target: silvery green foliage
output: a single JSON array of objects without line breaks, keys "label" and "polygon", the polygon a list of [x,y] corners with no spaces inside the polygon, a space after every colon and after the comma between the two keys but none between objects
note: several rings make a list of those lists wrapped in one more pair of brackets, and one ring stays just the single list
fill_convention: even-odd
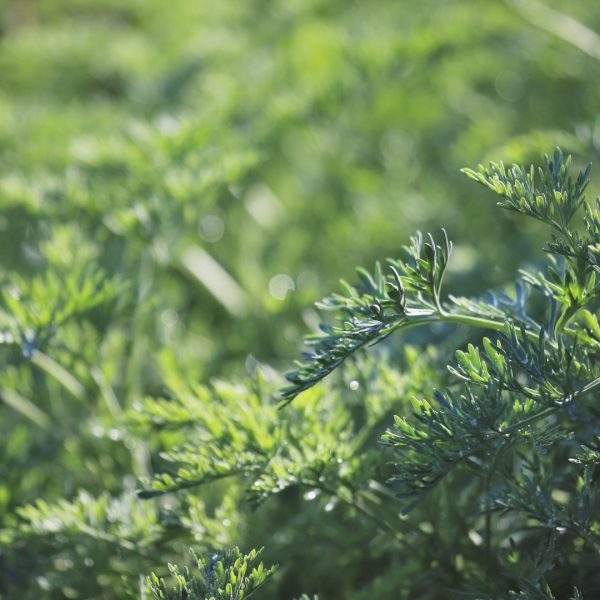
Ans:
[{"label": "silvery green foliage", "polygon": [[[431,397],[413,399],[413,413],[396,416],[393,424],[381,438],[382,444],[394,450],[394,473],[388,483],[404,501],[404,513],[418,507],[435,488],[459,478],[479,487],[482,528],[478,534],[487,565],[502,565],[505,548],[513,548],[512,569],[522,590],[514,598],[554,598],[548,583],[567,563],[573,571],[600,559],[600,496],[597,490],[600,417],[595,406],[595,392],[600,386],[600,368],[597,359],[600,342],[600,328],[597,317],[600,295],[598,256],[600,239],[600,204],[588,205],[584,197],[590,174],[590,165],[573,178],[570,171],[572,161],[558,149],[539,169],[493,163],[476,171],[464,169],[466,175],[502,196],[499,206],[546,223],[552,234],[545,250],[550,256],[546,268],[536,273],[523,271],[511,294],[489,295],[483,300],[444,296],[442,286],[452,247],[444,230],[438,242],[433,236],[417,234],[401,260],[390,260],[387,274],[378,264],[373,274],[358,270],[359,282],[326,299],[319,306],[334,313],[334,319],[321,327],[321,333],[306,339],[310,350],[287,377],[291,384],[281,392],[286,404],[328,375],[359,349],[377,344],[396,331],[439,323],[465,325],[483,331],[480,342],[458,350],[448,369],[454,380],[446,390],[436,390]],[[584,210],[584,234],[577,232],[572,223],[578,210]],[[532,565],[523,573],[525,547]],[[531,291],[536,303],[527,301]],[[537,550],[529,547],[537,539]]]}]

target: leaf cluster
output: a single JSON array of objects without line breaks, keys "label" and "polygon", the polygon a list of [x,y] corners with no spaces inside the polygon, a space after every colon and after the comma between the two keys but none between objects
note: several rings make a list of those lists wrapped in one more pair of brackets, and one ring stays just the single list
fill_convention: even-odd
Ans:
[{"label": "leaf cluster", "polygon": [[186,566],[181,573],[177,565],[169,564],[169,569],[171,577],[174,581],[172,585],[166,584],[165,579],[153,574],[148,578],[148,587],[154,599],[162,600],[243,600],[253,595],[267,580],[275,571],[275,567],[265,568],[262,562],[258,562],[261,551],[252,550],[249,554],[243,555],[237,547],[221,552],[208,558],[198,557],[192,552],[192,557],[195,564],[194,571]]},{"label": "leaf cluster", "polygon": [[[543,221],[569,252],[557,252],[556,240],[545,250],[560,255],[561,262],[551,259],[546,272],[535,276],[523,271],[513,300],[443,298],[442,283],[452,245],[443,231],[442,243],[417,235],[402,261],[390,261],[390,275],[384,276],[378,265],[373,275],[359,270],[359,283],[324,301],[318,306],[335,311],[337,324],[324,326],[320,335],[308,337],[308,345],[314,349],[288,378],[292,385],[282,391],[284,401],[290,401],[330,373],[358,349],[384,340],[394,331],[439,323],[468,325],[494,334],[483,338],[480,347],[473,344],[456,352],[456,361],[447,367],[456,380],[458,389],[436,390],[430,399],[414,399],[412,415],[396,416],[394,424],[381,438],[383,444],[394,449],[395,472],[388,482],[405,501],[405,512],[419,506],[431,491],[445,481],[447,486],[466,477],[482,486],[481,506],[488,560],[495,560],[492,554],[517,533],[527,539],[548,531],[559,540],[542,567],[519,577],[542,597],[552,597],[546,580],[563,548],[573,543],[587,562],[598,553],[598,496],[593,489],[597,478],[594,442],[588,439],[598,431],[597,416],[591,397],[600,384],[600,372],[597,360],[597,318],[596,260],[593,252],[576,250],[584,239],[573,233],[572,219],[582,206],[590,172],[589,166],[573,179],[570,173],[571,159],[557,149],[539,170],[496,164],[475,171],[465,170],[467,175],[503,196],[502,207]],[[540,292],[534,314],[527,310],[525,290],[529,287]],[[588,247],[594,242],[594,210],[587,208]],[[493,526],[502,522],[509,523],[510,536]],[[567,463],[585,465],[583,469],[560,470]]]}]

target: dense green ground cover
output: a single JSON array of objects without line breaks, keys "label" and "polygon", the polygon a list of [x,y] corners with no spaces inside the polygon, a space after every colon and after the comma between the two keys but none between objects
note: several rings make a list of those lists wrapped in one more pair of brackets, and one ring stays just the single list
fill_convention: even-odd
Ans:
[{"label": "dense green ground cover", "polygon": [[[530,162],[557,144],[574,154],[576,164],[594,160],[600,148],[600,64],[596,39],[537,3],[471,2],[224,1],[0,0],[0,333],[2,364],[0,372],[0,597],[137,598],[149,572],[165,573],[167,562],[187,562],[189,546],[212,552],[225,546],[266,547],[261,560],[281,567],[259,594],[265,598],[294,598],[306,593],[326,598],[448,598],[447,589],[469,589],[487,578],[471,566],[479,552],[462,541],[465,525],[457,516],[458,499],[443,493],[429,497],[410,528],[385,501],[389,456],[376,442],[396,414],[409,412],[410,399],[446,382],[443,366],[455,347],[470,340],[470,331],[443,327],[411,332],[392,340],[280,411],[272,398],[300,347],[303,333],[315,329],[319,316],[309,306],[359,265],[397,254],[416,229],[448,230],[455,244],[448,292],[466,294],[503,286],[541,245],[542,226],[497,215],[491,193],[479,191],[458,173],[461,166],[494,160]],[[139,499],[134,492],[169,467],[160,453],[175,449],[194,464],[208,485],[150,499]],[[568,13],[593,30],[600,31],[600,5],[580,0],[569,3]],[[499,589],[519,589],[499,576]]]}]

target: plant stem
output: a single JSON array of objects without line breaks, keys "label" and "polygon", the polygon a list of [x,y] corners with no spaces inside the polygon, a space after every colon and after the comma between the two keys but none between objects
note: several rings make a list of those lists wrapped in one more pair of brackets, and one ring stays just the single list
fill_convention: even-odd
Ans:
[{"label": "plant stem", "polygon": [[539,413],[530,416],[512,425],[501,432],[502,435],[508,435],[512,432],[546,417],[560,409],[577,398],[595,389],[600,386],[600,377],[587,384],[580,390],[564,398],[563,401],[556,405],[548,407]]}]

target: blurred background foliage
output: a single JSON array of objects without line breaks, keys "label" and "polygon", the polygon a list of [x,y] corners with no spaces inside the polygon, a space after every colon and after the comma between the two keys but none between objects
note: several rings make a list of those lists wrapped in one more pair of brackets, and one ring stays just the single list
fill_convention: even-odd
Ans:
[{"label": "blurred background foliage", "polygon": [[[325,502],[302,502],[302,492],[288,489],[250,514],[240,482],[227,479],[187,499],[139,502],[131,496],[139,477],[153,475],[160,449],[175,447],[185,432],[141,433],[131,417],[145,397],[170,396],[180,381],[205,384],[217,378],[252,382],[257,371],[273,385],[300,348],[302,334],[316,325],[312,302],[352,276],[353,266],[396,255],[415,229],[436,230],[443,225],[456,243],[449,291],[468,294],[503,285],[540,245],[538,226],[498,216],[492,198],[463,180],[458,168],[494,159],[529,163],[557,144],[583,164],[600,153],[600,32],[600,4],[583,0],[568,3],[449,0],[445,2],[287,0],[231,2],[135,0],[0,0],[0,337],[1,369],[0,528],[6,532],[0,554],[0,594],[6,597],[121,597],[138,592],[139,576],[183,553],[178,535],[211,548],[232,544],[266,546],[264,559],[284,566],[263,597],[283,598],[310,592],[329,598],[400,598],[404,583],[383,576],[404,554],[403,579],[418,573],[418,551],[407,557],[394,540],[375,542],[370,526]],[[90,518],[99,528],[84,530],[42,506],[19,508],[41,500],[49,504],[67,498],[74,523]],[[380,417],[403,405],[398,386],[386,392]],[[413,368],[408,386],[417,391],[436,382]],[[434,583],[421,582],[407,597],[436,597]],[[356,406],[352,415],[360,429],[366,418]],[[428,339],[414,338],[415,345],[442,339],[435,331]],[[424,526],[425,546],[438,543]]]}]

